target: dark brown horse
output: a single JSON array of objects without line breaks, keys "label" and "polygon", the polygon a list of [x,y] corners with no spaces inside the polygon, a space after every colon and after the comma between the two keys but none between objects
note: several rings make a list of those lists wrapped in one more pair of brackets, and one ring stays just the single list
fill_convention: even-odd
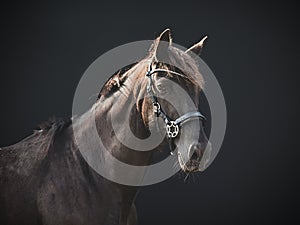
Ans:
[{"label": "dark brown horse", "polygon": [[[45,124],[30,136],[12,146],[1,148],[0,153],[0,224],[45,224],[49,225],[68,224],[132,225],[137,224],[137,218],[134,203],[138,187],[122,185],[111,181],[101,176],[91,168],[82,155],[74,137],[74,127],[79,127],[81,134],[85,136],[85,131],[94,123],[104,145],[115,158],[132,165],[150,165],[153,161],[154,154],[158,152],[170,151],[177,155],[179,164],[182,170],[186,172],[200,171],[207,156],[205,149],[209,150],[206,136],[203,130],[203,122],[204,118],[199,112],[199,96],[203,83],[203,79],[190,52],[200,53],[203,45],[203,40],[185,52],[172,46],[168,28],[155,40],[146,58],[127,69],[113,75],[100,92],[99,98],[93,108],[95,118],[90,118],[85,115],[77,119],[66,121],[56,119]],[[168,128],[166,138],[154,149],[150,151],[135,151],[123,145],[115,135],[111,122],[112,114],[129,117],[131,131],[139,138],[144,139],[148,137],[156,125],[156,120],[163,121],[158,123],[159,129]],[[180,95],[168,85],[170,80],[187,92],[196,106],[196,110],[182,115],[179,111],[185,111],[185,99],[180,99]],[[162,50],[166,51],[166,55],[177,65],[179,64],[181,69],[158,60]],[[167,102],[162,96],[168,92],[173,94]],[[179,101],[181,109],[175,109],[172,101]],[[120,132],[126,139],[127,131],[120,126]],[[162,47],[163,41],[167,41],[167,48]],[[109,169],[114,172],[113,164]],[[179,138],[185,141],[179,143]]]}]

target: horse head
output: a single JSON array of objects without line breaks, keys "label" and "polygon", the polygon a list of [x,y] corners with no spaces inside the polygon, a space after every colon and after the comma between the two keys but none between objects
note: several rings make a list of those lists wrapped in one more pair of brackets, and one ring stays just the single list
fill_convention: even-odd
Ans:
[{"label": "horse head", "polygon": [[[210,156],[211,150],[211,145],[204,131],[205,118],[200,112],[200,107],[199,96],[204,84],[203,78],[199,70],[195,59],[193,58],[194,54],[200,54],[206,37],[204,37],[201,41],[185,51],[173,46],[170,31],[168,28],[154,41],[149,51],[149,56],[141,62],[144,68],[142,75],[143,85],[139,89],[139,95],[148,97],[138,97],[139,101],[137,105],[145,124],[150,130],[155,131],[155,126],[166,130],[166,142],[168,142],[169,149],[172,155],[177,155],[179,164],[182,170],[186,172],[194,172],[204,170]],[[157,123],[158,120],[163,123]]]}]

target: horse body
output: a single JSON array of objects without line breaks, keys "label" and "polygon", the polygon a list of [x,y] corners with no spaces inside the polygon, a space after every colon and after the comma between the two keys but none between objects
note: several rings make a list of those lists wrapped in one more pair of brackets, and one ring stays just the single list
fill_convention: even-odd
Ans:
[{"label": "horse body", "polygon": [[97,174],[85,161],[75,144],[72,132],[72,125],[61,121],[55,121],[48,130],[36,132],[31,136],[15,145],[1,149],[0,153],[1,177],[0,183],[1,202],[0,206],[1,218],[1,224],[88,224],[112,224],[127,224],[127,219],[131,212],[129,224],[135,224],[135,209],[133,205],[133,201],[136,194],[137,188],[133,187],[125,186],[111,182]]},{"label": "horse body", "polygon": [[[71,121],[56,120],[52,121],[17,144],[0,149],[0,224],[33,224],[55,225],[59,224],[122,225],[136,225],[137,217],[134,202],[138,189],[137,187],[124,185],[113,182],[99,175],[87,162],[83,156],[74,134],[75,130],[79,131],[79,136],[88,136],[88,129],[94,124],[106,150],[100,148],[103,152],[107,151],[116,158],[121,161],[132,165],[145,166],[153,163],[153,155],[157,152],[168,150],[169,144],[167,138],[156,148],[150,151],[136,151],[127,147],[121,143],[114,132],[111,122],[112,115],[119,115],[119,124],[125,124],[124,118],[129,118],[131,131],[140,139],[148,138],[150,132],[149,128],[154,126],[156,118],[153,112],[154,106],[149,98],[139,98],[146,95],[148,80],[145,76],[148,69],[149,61],[153,63],[160,42],[165,35],[169,36],[169,29],[156,39],[150,51],[149,57],[133,66],[126,73],[114,75],[106,84],[102,90],[97,102],[90,111],[94,113],[95,117],[91,118],[88,113]],[[202,120],[185,124],[181,131],[181,135],[185,141],[177,149],[180,167],[185,171],[190,172],[200,171],[200,161],[204,154],[208,141],[203,130]],[[184,80],[175,80],[183,85],[193,96],[197,106],[198,94],[202,87],[197,87],[192,83]],[[168,115],[174,118],[178,118],[178,112],[174,111],[170,105],[160,99],[160,103]],[[166,79],[157,75],[154,80],[157,86],[152,89],[159,90],[159,84],[164,84]],[[124,138],[128,138],[126,127],[120,126],[120,132]],[[104,154],[99,163],[110,165]],[[181,158],[183,154],[187,154],[190,160],[185,163]],[[200,134],[196,136],[194,130],[200,126]],[[109,168],[112,174],[115,174],[113,163]],[[180,62],[184,62],[180,53],[178,58]],[[193,68],[194,64],[189,64],[186,68]],[[181,151],[181,147],[187,149],[187,151]],[[179,98],[174,91],[174,98]],[[195,45],[197,49],[203,45]],[[160,66],[159,62],[152,66]],[[175,139],[173,144],[178,144]],[[184,99],[181,105],[185,105]]]}]

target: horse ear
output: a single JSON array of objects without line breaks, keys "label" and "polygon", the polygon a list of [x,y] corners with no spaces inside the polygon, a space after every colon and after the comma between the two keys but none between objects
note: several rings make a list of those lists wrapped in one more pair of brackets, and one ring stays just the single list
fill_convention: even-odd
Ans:
[{"label": "horse ear", "polygon": [[167,29],[166,29],[160,34],[158,38],[157,38],[159,42],[162,41],[168,42],[170,46],[172,44],[171,31],[168,27]]},{"label": "horse ear", "polygon": [[205,40],[209,37],[207,36],[206,36],[202,38],[199,42],[195,44],[185,51],[187,53],[193,52],[194,53],[197,55],[200,55],[202,51],[204,44]]},{"label": "horse ear", "polygon": [[166,53],[169,46],[172,44],[171,31],[169,28],[167,28],[155,39],[149,51],[151,56],[154,56],[155,58],[159,57],[157,56],[162,54],[160,53]]}]

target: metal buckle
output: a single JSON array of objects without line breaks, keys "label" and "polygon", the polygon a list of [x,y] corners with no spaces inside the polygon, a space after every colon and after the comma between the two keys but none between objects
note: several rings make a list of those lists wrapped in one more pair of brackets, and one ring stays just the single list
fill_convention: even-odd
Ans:
[{"label": "metal buckle", "polygon": [[174,138],[178,135],[179,131],[179,127],[178,125],[173,122],[175,121],[169,121],[168,125],[167,123],[166,126],[167,134],[169,138]]},{"label": "metal buckle", "polygon": [[153,103],[153,110],[157,117],[158,115],[159,117],[159,115],[161,111],[161,107],[159,103],[158,102],[154,102],[156,103]]}]

